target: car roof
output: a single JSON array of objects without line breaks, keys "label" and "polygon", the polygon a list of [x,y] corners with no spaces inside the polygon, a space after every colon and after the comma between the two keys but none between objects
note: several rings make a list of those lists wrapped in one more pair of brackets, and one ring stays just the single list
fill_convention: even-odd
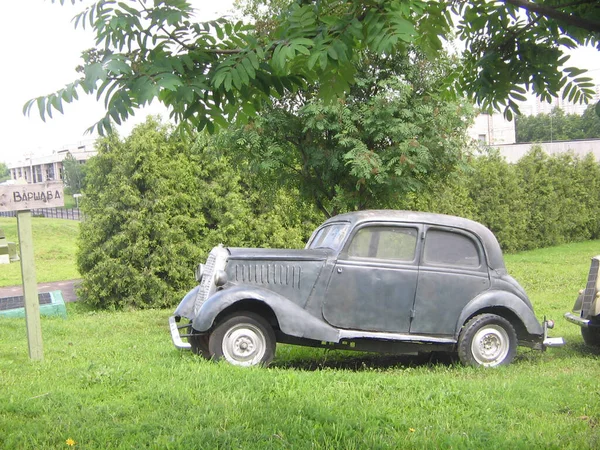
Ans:
[{"label": "car roof", "polygon": [[354,227],[366,222],[420,223],[430,225],[435,225],[454,228],[471,232],[477,236],[483,244],[488,260],[489,266],[493,269],[505,269],[504,262],[498,241],[492,232],[485,226],[475,221],[460,217],[442,214],[412,211],[388,210],[364,210],[341,214],[328,219],[325,224],[337,222],[348,222]]}]

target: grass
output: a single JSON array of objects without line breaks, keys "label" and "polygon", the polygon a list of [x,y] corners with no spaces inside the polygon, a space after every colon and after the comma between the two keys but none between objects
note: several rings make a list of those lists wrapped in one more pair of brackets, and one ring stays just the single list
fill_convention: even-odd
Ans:
[{"label": "grass", "polygon": [[45,360],[37,363],[28,361],[24,319],[0,319],[0,448],[67,448],[66,439],[74,439],[76,448],[234,448],[247,449],[478,448],[495,449],[600,448],[600,353],[583,346],[578,328],[561,319],[585,281],[590,257],[598,253],[600,242],[595,241],[507,256],[508,271],[521,281],[533,300],[539,318],[545,313],[557,321],[555,336],[562,335],[569,341],[565,347],[541,353],[521,349],[512,366],[491,370],[467,368],[448,361],[279,346],[272,368],[245,369],[205,361],[171,346],[167,323],[171,310],[92,312],[77,304],[68,304],[68,319],[42,318]]},{"label": "grass", "polygon": [[[80,277],[75,263],[76,243],[78,232],[79,222],[70,220],[38,218],[32,217],[32,228],[34,243],[34,255],[36,266],[36,277],[38,282],[48,282],[75,279]],[[22,284],[20,262],[0,266],[0,286],[9,286]],[[5,233],[8,241],[18,243],[17,218],[0,217],[0,227]]]}]

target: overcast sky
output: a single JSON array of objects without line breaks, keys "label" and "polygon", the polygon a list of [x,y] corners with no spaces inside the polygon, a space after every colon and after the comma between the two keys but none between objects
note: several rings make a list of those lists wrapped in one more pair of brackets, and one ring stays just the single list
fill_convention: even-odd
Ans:
[{"label": "overcast sky", "polygon": [[[93,34],[79,29],[75,31],[71,20],[74,15],[83,9],[82,5],[93,3],[89,1],[72,6],[69,0],[62,7],[58,1],[53,5],[50,0],[27,0],[11,1],[3,0],[0,21],[0,52],[2,59],[0,74],[0,162],[16,162],[31,154],[42,155],[83,142],[93,142],[95,136],[84,134],[86,129],[104,116],[103,102],[96,102],[94,97],[83,98],[71,104],[63,104],[65,115],[55,112],[52,119],[42,122],[35,106],[29,118],[22,115],[22,108],[27,100],[53,92],[79,77],[75,69],[81,62],[80,56],[82,51],[93,46]],[[208,20],[224,14],[230,10],[233,0],[191,0],[198,11],[197,18]],[[144,121],[147,114],[161,114],[166,118],[168,113],[155,101],[149,108],[129,119],[118,132],[128,134],[133,126]]]},{"label": "overcast sky", "polygon": [[[91,33],[73,29],[71,18],[82,9],[81,2],[73,7],[69,0],[62,7],[57,1],[54,5],[48,0],[32,0],[6,1],[2,5],[2,14],[0,20],[0,53],[2,57],[2,67],[0,71],[1,100],[0,105],[0,162],[15,162],[31,154],[41,155],[86,141],[91,142],[95,137],[84,134],[85,130],[105,115],[101,103],[95,101],[94,97],[84,98],[70,105],[64,105],[65,114],[55,113],[54,118],[43,122],[34,107],[30,117],[23,117],[22,110],[24,103],[29,99],[52,92],[79,77],[74,68],[81,63],[80,56],[82,51],[93,46],[93,37]],[[198,8],[198,18],[205,20],[224,14],[230,9],[233,0],[192,0],[193,4]],[[590,69],[592,75],[600,84],[600,58],[598,50],[586,49],[573,56],[569,64]],[[151,107],[132,118],[120,129],[121,134],[128,134],[133,126],[143,121],[148,113],[161,113],[166,116],[165,111],[155,102]]]}]

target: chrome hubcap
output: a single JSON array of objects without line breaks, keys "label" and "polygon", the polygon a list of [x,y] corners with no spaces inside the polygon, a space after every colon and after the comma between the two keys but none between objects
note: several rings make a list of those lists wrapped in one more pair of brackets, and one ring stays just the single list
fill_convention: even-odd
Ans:
[{"label": "chrome hubcap", "polygon": [[266,340],[262,331],[256,326],[249,324],[239,324],[228,330],[223,339],[222,348],[224,358],[232,364],[243,366],[252,366],[260,363],[266,352]]},{"label": "chrome hubcap", "polygon": [[474,359],[482,366],[490,367],[498,365],[503,362],[509,352],[510,342],[507,332],[501,327],[497,325],[488,325],[477,331],[472,341],[471,348]]}]

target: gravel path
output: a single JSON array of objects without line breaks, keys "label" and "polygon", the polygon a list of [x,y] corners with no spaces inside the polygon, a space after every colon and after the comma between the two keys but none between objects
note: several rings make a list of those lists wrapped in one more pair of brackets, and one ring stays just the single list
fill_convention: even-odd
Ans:
[{"label": "gravel path", "polygon": [[[70,280],[38,284],[38,293],[49,292],[59,290],[61,291],[64,302],[72,302],[78,300],[75,291],[81,281],[82,280],[77,279],[75,280]],[[16,286],[0,287],[0,298],[10,297],[23,295],[22,285]]]}]

